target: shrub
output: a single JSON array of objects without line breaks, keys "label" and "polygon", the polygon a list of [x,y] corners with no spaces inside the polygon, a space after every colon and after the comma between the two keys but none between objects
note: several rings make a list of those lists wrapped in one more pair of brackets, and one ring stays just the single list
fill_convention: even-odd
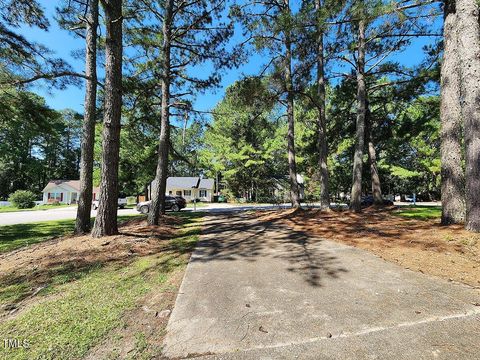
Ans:
[{"label": "shrub", "polygon": [[223,189],[221,193],[221,194],[227,202],[229,202],[235,199],[235,197],[233,193],[230,189]]},{"label": "shrub", "polygon": [[36,197],[34,193],[30,191],[20,190],[18,190],[14,192],[14,193],[10,195],[9,200],[14,206],[20,209],[22,209],[33,208],[35,205],[35,201]]}]

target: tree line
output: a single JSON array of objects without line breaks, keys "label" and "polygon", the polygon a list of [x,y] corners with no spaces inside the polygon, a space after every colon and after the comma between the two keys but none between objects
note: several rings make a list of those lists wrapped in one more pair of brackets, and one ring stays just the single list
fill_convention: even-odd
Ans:
[{"label": "tree line", "polygon": [[71,110],[57,111],[50,109],[45,103],[44,99],[33,93],[12,88],[4,88],[0,92],[0,199],[7,199],[9,195],[20,189],[29,189],[38,195],[50,179],[78,178],[80,166],[81,115]]},{"label": "tree line", "polygon": [[[149,165],[139,169],[139,187],[154,173],[156,180],[148,222],[156,225],[165,211],[164,200],[167,176],[174,173],[203,172],[224,177],[234,191],[248,190],[259,195],[272,177],[288,174],[290,198],[294,207],[301,206],[297,173],[306,173],[311,179],[309,189],[324,210],[329,209],[332,193],[349,192],[351,209],[360,213],[362,194],[371,193],[376,204],[383,204],[383,193],[414,188],[428,194],[442,193],[442,224],[464,222],[469,230],[480,231],[480,125],[478,99],[480,69],[479,6],[475,0],[413,1],[306,0],[298,3],[287,0],[243,1],[124,1],[118,0],[58,1],[57,18],[61,25],[85,41],[85,73],[76,74],[63,59],[55,59],[41,45],[30,42],[15,31],[21,24],[47,29],[48,23],[37,1],[3,1],[1,10],[0,41],[7,45],[2,53],[2,85],[21,88],[41,78],[58,87],[85,81],[85,108],[81,133],[80,176],[82,187],[79,198],[76,233],[90,232],[90,209],[94,170],[96,121],[102,116],[102,140],[100,164],[100,205],[92,232],[93,237],[117,233],[116,212],[119,181],[136,182],[127,175],[135,164],[156,157],[154,169]],[[194,96],[220,84],[222,74],[246,61],[252,53],[260,54],[264,62],[255,74],[232,85],[205,125],[196,120],[202,115],[194,106]],[[400,54],[412,48],[419,39],[427,39],[415,62],[402,62]],[[146,142],[134,156],[123,153],[125,143],[135,145],[139,139]],[[185,136],[200,142],[197,147],[185,143]],[[105,79],[99,79],[97,72],[100,66]]]}]

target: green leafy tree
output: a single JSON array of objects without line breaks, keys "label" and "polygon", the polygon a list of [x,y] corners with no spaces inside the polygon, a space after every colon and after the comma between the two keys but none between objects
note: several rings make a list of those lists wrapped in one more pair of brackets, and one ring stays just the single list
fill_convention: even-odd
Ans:
[{"label": "green leafy tree", "polygon": [[[165,194],[169,163],[171,118],[177,115],[184,117],[186,112],[190,112],[193,97],[200,91],[219,84],[221,68],[230,67],[236,63],[236,57],[227,48],[228,41],[233,32],[233,24],[222,19],[222,15],[225,10],[226,2],[222,0],[218,1],[203,1],[184,2],[172,0],[166,0],[161,2],[141,1],[136,4],[142,11],[137,11],[132,22],[132,27],[128,34],[129,38],[137,47],[139,53],[133,66],[137,69],[136,78],[151,95],[150,102],[155,112],[159,112],[160,116],[158,143],[158,157],[156,173],[152,191],[152,204],[148,218],[149,224],[158,224],[160,215],[165,212]],[[209,61],[216,69],[206,73],[203,65]],[[203,72],[203,76],[196,75]]]},{"label": "green leafy tree", "polygon": [[275,95],[268,86],[268,82],[257,78],[247,78],[233,84],[227,89],[225,97],[214,109],[212,122],[205,131],[204,146],[200,153],[201,158],[209,176],[220,178],[228,193],[235,197],[245,197],[251,201],[272,198],[278,181],[282,179],[287,172],[285,154],[282,149],[286,132],[286,124],[277,111]]},{"label": "green leafy tree", "polygon": [[0,101],[2,110],[0,116],[0,197],[5,198],[11,193],[19,189],[28,190],[39,193],[50,179],[77,179],[79,167],[80,137],[80,119],[78,114],[70,110],[59,112],[53,110],[46,106],[44,99],[32,93],[9,88],[0,90]]},{"label": "green leafy tree", "polygon": [[298,20],[293,11],[289,0],[281,1],[251,1],[241,6],[234,8],[233,14],[239,19],[256,49],[268,56],[268,62],[259,75],[264,75],[268,70],[271,74],[270,80],[276,87],[277,99],[285,108],[288,127],[287,136],[288,169],[290,185],[290,196],[293,207],[300,207],[300,198],[299,185],[297,179],[297,171],[295,141],[295,124],[294,103],[296,92],[295,50],[298,43]]}]

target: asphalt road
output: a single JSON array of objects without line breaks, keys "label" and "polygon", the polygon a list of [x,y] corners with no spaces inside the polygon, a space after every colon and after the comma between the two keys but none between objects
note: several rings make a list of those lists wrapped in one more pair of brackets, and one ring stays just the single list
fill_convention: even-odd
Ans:
[{"label": "asphalt road", "polygon": [[[57,220],[74,219],[76,218],[77,207],[62,207],[57,209],[41,210],[30,211],[14,212],[0,213],[0,226],[28,223]],[[118,215],[133,215],[139,213],[134,209],[118,209]],[[96,216],[96,211],[92,210],[91,214],[92,217]]]},{"label": "asphalt road", "polygon": [[201,238],[187,268],[167,329],[164,345],[164,356],[171,359],[188,358],[244,360],[271,359],[446,359],[479,359],[480,345],[478,338],[480,331],[480,290],[408,270],[380,258],[366,251],[296,231],[280,223],[263,222],[245,213],[230,214],[211,214],[204,223]]},{"label": "asphalt road", "polygon": [[[0,226],[5,225],[10,225],[45,221],[71,219],[76,219],[76,207],[62,207],[57,209],[18,212],[0,213]],[[228,212],[240,212],[252,210],[266,210],[284,208],[289,208],[290,204],[271,205],[269,204],[237,204],[213,203],[206,206],[198,207],[196,211],[203,212],[219,213]],[[139,214],[135,209],[119,209],[118,215],[134,215]],[[428,206],[437,206],[439,203],[421,203],[421,205]],[[413,205],[410,203],[394,203],[398,206],[408,206]],[[193,211],[193,208],[188,208],[181,211]],[[92,210],[92,217],[96,215],[96,211]],[[315,207],[315,204],[310,204],[309,207]]]},{"label": "asphalt road", "polygon": [[[75,207],[63,207],[56,209],[30,211],[14,212],[0,213],[0,226],[46,221],[70,219],[75,219],[77,208]],[[196,211],[203,212],[229,212],[246,211],[254,209],[267,209],[278,208],[278,206],[266,205],[252,205],[210,204],[208,206],[198,207]],[[118,209],[118,215],[137,215],[140,213],[133,209]],[[92,210],[91,215],[92,217],[96,216],[96,211]],[[188,208],[181,211],[193,211],[193,208]],[[289,207],[286,203],[283,207]]]}]

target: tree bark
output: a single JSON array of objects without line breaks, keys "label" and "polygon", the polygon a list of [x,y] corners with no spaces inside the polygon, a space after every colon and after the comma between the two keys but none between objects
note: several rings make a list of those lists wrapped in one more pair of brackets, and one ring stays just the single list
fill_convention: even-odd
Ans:
[{"label": "tree bark", "polygon": [[363,158],[365,129],[366,103],[366,92],[365,69],[365,19],[359,20],[358,37],[357,71],[357,108],[356,131],[355,140],[356,138],[353,168],[353,179],[351,195],[351,208],[356,212],[361,212],[361,206],[362,180]]},{"label": "tree bark", "polygon": [[[288,129],[287,136],[288,158],[289,170],[290,192],[292,207],[296,208],[300,207],[300,202],[299,187],[297,179],[297,174],[295,152],[295,141],[294,130],[295,126],[294,115],[294,94],[293,90],[292,67],[291,38],[290,29],[285,29],[285,45],[286,49],[285,58],[285,84],[287,95],[287,111]],[[286,8],[289,9],[288,0],[285,0]]]},{"label": "tree bark", "polygon": [[118,233],[117,218],[118,196],[118,177],[122,97],[122,8],[122,0],[102,0],[105,14],[106,30],[105,61],[105,90],[102,149],[101,179],[98,211],[93,230],[92,236],[99,237]]},{"label": "tree bark", "polygon": [[441,70],[441,106],[440,110],[441,124],[441,189],[442,211],[441,224],[446,225],[457,223],[463,223],[465,219],[465,180],[462,165],[462,122],[460,98],[460,63],[458,57],[458,44],[456,31],[458,26],[454,0],[446,0],[444,7],[444,52]]},{"label": "tree bark", "polygon": [[[149,184],[145,184],[144,186],[145,200],[145,201],[149,201]],[[150,185],[151,187],[151,184]]]},{"label": "tree bark", "polygon": [[168,166],[170,126],[169,117],[170,94],[171,66],[171,31],[173,11],[173,0],[166,0],[165,9],[165,16],[163,26],[163,38],[162,54],[163,56],[161,85],[162,89],[161,112],[161,127],[159,139],[158,158],[155,181],[153,182],[152,203],[148,217],[148,223],[151,225],[159,225],[160,215],[165,214],[165,199],[166,185],[168,174]]},{"label": "tree bark", "polygon": [[368,155],[370,167],[371,181],[372,193],[375,206],[376,205],[383,205],[383,199],[382,195],[380,177],[379,177],[377,161],[376,151],[373,140],[372,135],[372,124],[368,102],[366,100],[366,124],[368,144]]},{"label": "tree bark", "polygon": [[325,78],[324,65],[325,67],[324,52],[324,33],[322,17],[321,18],[322,0],[315,0],[315,5],[317,16],[317,36],[316,40],[317,46],[317,84],[318,106],[318,118],[317,122],[318,132],[317,136],[319,175],[320,189],[320,209],[325,210],[330,208],[329,183],[328,163],[327,162],[328,153],[326,127],[326,99]]},{"label": "tree bark", "polygon": [[461,86],[462,114],[464,122],[466,173],[465,171],[466,185],[465,199],[466,201],[466,229],[473,231],[480,232],[480,36],[479,13],[479,6],[476,0],[457,0],[456,5],[458,20],[458,50],[461,61]]},{"label": "tree bark", "polygon": [[91,229],[91,215],[92,201],[93,179],[94,146],[95,138],[96,105],[97,91],[97,73],[96,68],[97,36],[99,9],[98,0],[89,0],[88,5],[88,13],[86,19],[86,60],[85,75],[90,78],[86,82],[84,113],[82,132],[80,163],[80,187],[76,220],[75,227],[75,234],[87,234]]}]

